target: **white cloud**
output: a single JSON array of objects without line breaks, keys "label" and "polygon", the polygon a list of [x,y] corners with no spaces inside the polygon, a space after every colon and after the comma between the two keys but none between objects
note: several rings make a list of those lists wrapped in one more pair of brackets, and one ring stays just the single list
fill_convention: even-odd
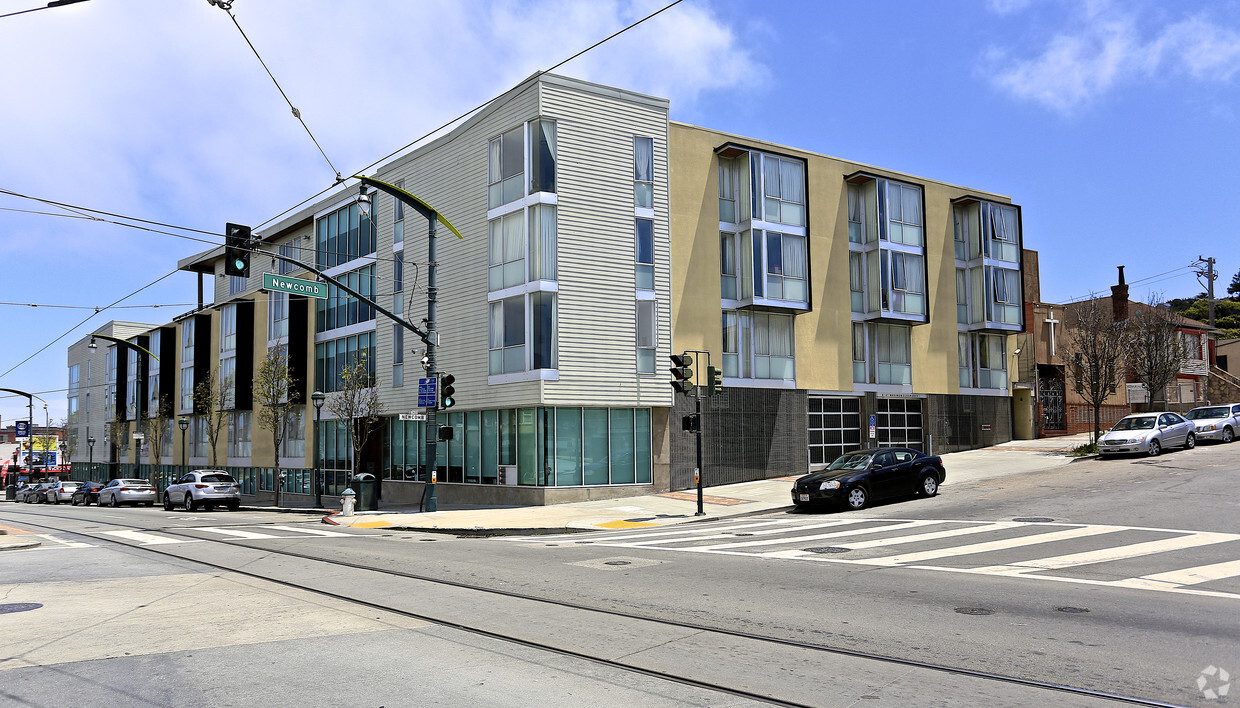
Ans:
[{"label": "white cloud", "polygon": [[1079,15],[1071,19],[1077,29],[1061,32],[1047,40],[1043,49],[1032,58],[1016,58],[1012,50],[990,49],[985,58],[986,70],[994,84],[1018,98],[1041,104],[1066,115],[1122,85],[1143,79],[1170,77],[1185,77],[1199,81],[1228,81],[1240,68],[1240,33],[1200,15],[1151,29],[1143,29],[1142,17],[1128,6],[1099,0],[1079,6]]}]

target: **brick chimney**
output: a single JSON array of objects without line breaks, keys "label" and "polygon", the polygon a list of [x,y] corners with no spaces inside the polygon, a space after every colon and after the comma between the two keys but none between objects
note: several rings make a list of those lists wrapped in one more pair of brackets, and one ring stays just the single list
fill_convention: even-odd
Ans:
[{"label": "brick chimney", "polygon": [[1113,317],[1113,321],[1120,322],[1127,320],[1129,317],[1129,290],[1124,278],[1124,265],[1118,266],[1118,284],[1111,286],[1111,300]]}]

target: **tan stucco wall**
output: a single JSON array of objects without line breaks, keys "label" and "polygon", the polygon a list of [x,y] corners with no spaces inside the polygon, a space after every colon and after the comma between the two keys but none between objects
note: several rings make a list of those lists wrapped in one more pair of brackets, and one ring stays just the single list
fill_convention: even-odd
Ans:
[{"label": "tan stucco wall", "polygon": [[671,155],[673,350],[700,349],[711,351],[713,365],[722,361],[717,166],[714,149],[729,142],[804,159],[807,163],[808,232],[810,311],[796,315],[796,387],[806,390],[853,391],[851,367],[851,324],[845,175],[860,171],[920,185],[924,188],[928,324],[913,326],[911,340],[913,390],[918,393],[959,393],[954,250],[950,200],[969,194],[1009,204],[1007,197],[932,181],[856,163],[672,122],[669,139]]}]

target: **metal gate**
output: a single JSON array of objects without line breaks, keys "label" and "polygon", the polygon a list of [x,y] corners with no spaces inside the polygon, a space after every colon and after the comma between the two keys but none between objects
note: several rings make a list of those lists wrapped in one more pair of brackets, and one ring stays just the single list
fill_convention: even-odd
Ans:
[{"label": "metal gate", "polygon": [[829,463],[845,452],[861,448],[861,399],[856,397],[833,397],[809,396],[808,401],[809,412],[808,431],[810,464],[820,464]]},{"label": "metal gate", "polygon": [[908,447],[918,449],[923,449],[922,399],[888,398],[877,398],[877,414],[877,447]]},{"label": "metal gate", "polygon": [[1066,429],[1064,397],[1065,399],[1064,380],[1055,376],[1044,376],[1039,379],[1038,394],[1042,409],[1042,429],[1059,430]]}]

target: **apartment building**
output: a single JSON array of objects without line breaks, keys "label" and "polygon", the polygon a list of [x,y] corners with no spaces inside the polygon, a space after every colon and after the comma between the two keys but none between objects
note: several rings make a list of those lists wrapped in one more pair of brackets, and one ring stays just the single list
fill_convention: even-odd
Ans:
[{"label": "apartment building", "polygon": [[[428,461],[425,440],[439,431],[416,419],[423,347],[406,329],[333,285],[322,300],[262,290],[262,272],[312,279],[311,265],[414,324],[427,317],[427,219],[384,192],[346,188],[257,232],[263,250],[303,264],[253,254],[249,279],[225,276],[222,246],[184,259],[179,268],[197,274],[213,301],[142,335],[160,343],[159,384],[148,381],[147,401],[166,396],[186,423],[185,448],[173,433],[168,459],[209,465],[204,419],[190,392],[205,380],[230,380],[228,434],[214,463],[250,477],[249,493],[310,493],[307,469],[321,464],[328,493],[335,493],[354,471],[378,475],[385,500],[416,502],[434,469],[442,502],[542,504],[690,487],[695,459],[694,438],[680,421],[698,402],[670,388],[669,355],[689,350],[723,371],[724,392],[701,401],[706,483],[795,474],[863,445],[907,445],[945,452],[1011,439],[1006,337],[1022,329],[1020,210],[1003,196],[670,121],[667,100],[545,73],[526,80],[447,133],[368,175],[409,191],[446,216],[464,238],[439,228],[437,242],[437,369],[456,376],[457,404],[438,416],[453,432]],[[253,371],[275,347],[287,351],[301,409],[290,425],[292,447],[280,452],[283,483],[269,474],[275,456],[253,421]],[[313,391],[335,394],[343,367],[364,359],[376,384],[385,414],[353,471],[347,424],[305,405]]]}]

